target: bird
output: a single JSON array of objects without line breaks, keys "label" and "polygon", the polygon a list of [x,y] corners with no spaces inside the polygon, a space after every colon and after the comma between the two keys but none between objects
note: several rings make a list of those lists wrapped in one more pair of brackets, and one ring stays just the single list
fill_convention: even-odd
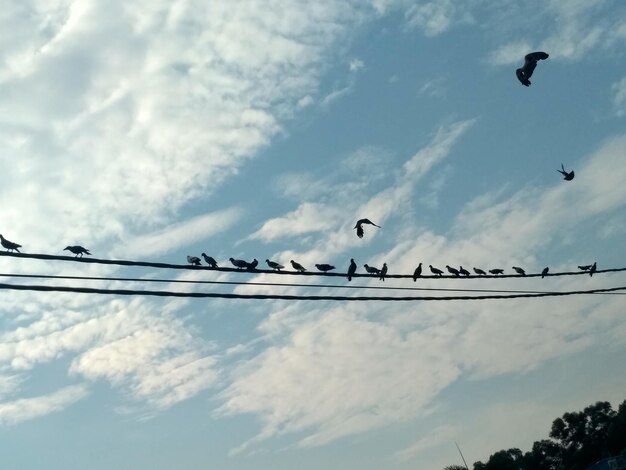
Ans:
[{"label": "bird", "polygon": [[447,270],[452,274],[458,277],[460,273],[458,272],[460,271],[455,268],[451,267],[447,265],[446,266]]},{"label": "bird", "polygon": [[187,260],[189,264],[196,266],[200,266],[200,258],[199,258],[195,256],[191,256],[187,255]]},{"label": "bird", "polygon": [[474,267],[473,270],[477,275],[486,275],[486,272],[484,270]]},{"label": "bird", "polygon": [[257,259],[253,259],[253,261],[249,263],[247,263],[247,269],[250,270],[256,270],[257,264],[258,266],[258,261]]},{"label": "bird", "polygon": [[364,231],[362,225],[365,224],[370,224],[379,228],[381,227],[377,225],[368,219],[366,218],[362,218],[364,219],[359,219],[356,223],[355,227],[353,229],[357,229],[357,237],[362,238],[364,234]]},{"label": "bird", "polygon": [[443,272],[443,271],[437,268],[432,266],[433,265],[429,265],[430,271],[434,274],[438,276],[442,276]]},{"label": "bird", "polygon": [[384,282],[385,276],[387,274],[388,268],[386,263],[384,263],[380,272],[380,277],[378,278]]},{"label": "bird", "polygon": [[542,271],[541,276],[543,278],[547,275],[549,271],[549,267],[545,267]]},{"label": "bird", "polygon": [[76,245],[77,246],[68,246],[62,251],[69,251],[75,254],[76,255],[75,257],[81,256],[82,258],[83,254],[91,255],[91,254],[88,249],[84,248],[84,247]]},{"label": "bird", "polygon": [[266,262],[269,267],[277,271],[279,271],[284,268],[284,266],[279,264],[279,263],[266,259]]},{"label": "bird", "polygon": [[519,275],[525,276],[526,275],[525,270],[519,267],[513,266],[512,269],[516,271]]},{"label": "bird", "polygon": [[548,58],[549,54],[542,52],[533,52],[526,55],[524,65],[520,68],[516,69],[516,74],[519,81],[525,86],[529,87],[531,84],[530,80],[529,80],[533,73],[537,64],[538,60],[544,60]]},{"label": "bird", "polygon": [[6,239],[0,234],[0,243],[3,247],[7,249],[7,252],[15,251],[19,253],[20,252],[19,248],[23,247],[22,246],[16,243],[10,241]]},{"label": "bird", "polygon": [[493,269],[489,270],[489,272],[494,275],[499,275],[504,273],[504,270],[502,269]]},{"label": "bird", "polygon": [[235,259],[231,257],[229,259],[232,265],[233,264],[236,268],[241,269],[243,269],[248,268],[249,264],[249,263],[243,260],[237,259]]},{"label": "bird", "polygon": [[295,260],[290,260],[290,262],[293,268],[297,271],[302,272],[306,271],[306,268],[305,268],[300,264],[294,261]]},{"label": "bird", "polygon": [[331,271],[332,270],[336,267],[328,264],[315,264],[316,268],[320,271],[325,272]]},{"label": "bird", "polygon": [[206,253],[202,253],[201,255],[207,264],[212,268],[216,268],[219,266],[218,265],[216,261],[213,257],[206,255]]},{"label": "bird", "polygon": [[418,266],[414,271],[413,276],[413,281],[416,282],[417,278],[421,276],[422,272],[422,263],[420,262]]},{"label": "bird", "polygon": [[568,172],[564,169],[564,165],[562,163],[562,168],[561,170],[557,169],[556,171],[562,174],[564,177],[563,179],[566,181],[570,181],[574,179],[575,175],[575,173],[573,170],[569,172]]},{"label": "bird", "polygon": [[595,261],[591,267],[590,266],[589,273],[591,277],[592,277],[594,273],[595,273],[597,269],[596,263]]},{"label": "bird", "polygon": [[579,269],[583,271],[589,271],[591,269],[592,265],[584,265],[582,266],[578,266]]},{"label": "bird", "polygon": [[357,266],[354,260],[355,259],[351,259],[350,265],[348,269],[347,275],[348,281],[351,281],[352,280],[352,276],[356,273]]},{"label": "bird", "polygon": [[379,269],[375,267],[367,265],[369,264],[364,264],[364,267],[368,273],[377,275],[380,273],[380,269]]},{"label": "bird", "polygon": [[459,272],[461,275],[468,276],[470,275],[470,272],[465,269],[461,266],[460,267]]}]

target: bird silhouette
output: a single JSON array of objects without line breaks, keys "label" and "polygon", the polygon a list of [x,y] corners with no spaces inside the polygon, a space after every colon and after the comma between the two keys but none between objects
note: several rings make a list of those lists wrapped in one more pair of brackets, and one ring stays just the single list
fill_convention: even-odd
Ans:
[{"label": "bird silhouette", "polygon": [[566,181],[570,181],[574,179],[575,175],[575,173],[573,170],[569,172],[568,172],[564,169],[564,165],[562,163],[562,169],[560,170],[557,169],[556,171],[562,174],[564,177],[563,179]]},{"label": "bird silhouette", "polygon": [[266,259],[266,262],[269,267],[277,271],[279,271],[284,268],[284,266],[279,264],[279,263]]},{"label": "bird silhouette", "polygon": [[432,266],[433,265],[429,265],[430,270],[433,274],[438,276],[442,276],[443,272],[443,271],[437,268]]},{"label": "bird silhouette", "polygon": [[549,267],[545,267],[542,271],[541,276],[543,278],[547,275],[549,271]]},{"label": "bird silhouette", "polygon": [[469,276],[470,274],[470,272],[465,269],[461,266],[460,265],[459,272],[460,274],[465,276]]},{"label": "bird silhouette", "polygon": [[77,246],[68,246],[62,251],[69,251],[75,254],[75,257],[81,256],[82,258],[83,254],[91,255],[91,254],[88,249],[84,248],[84,247],[76,245]]},{"label": "bird silhouette", "polygon": [[531,85],[530,79],[536,67],[538,60],[544,60],[548,58],[549,54],[542,52],[533,52],[526,55],[524,65],[516,70],[516,74],[518,79],[521,83],[527,87]]},{"label": "bird silhouette", "polygon": [[293,260],[290,260],[290,262],[293,268],[297,271],[301,272],[305,272],[307,270],[302,265],[298,263]]},{"label": "bird silhouette", "polygon": [[458,277],[460,273],[458,272],[460,271],[455,268],[451,267],[447,265],[446,266],[447,270],[452,274]]},{"label": "bird silhouette", "polygon": [[413,277],[413,281],[416,282],[417,278],[421,276],[422,272],[422,265],[421,261],[415,270],[414,269]]},{"label": "bird silhouette", "polygon": [[387,275],[388,268],[386,263],[384,263],[380,272],[380,274],[379,279],[383,281],[384,283],[385,277],[386,273]]},{"label": "bird silhouette", "polygon": [[244,269],[248,268],[249,264],[249,263],[243,260],[237,259],[235,259],[231,257],[229,259],[232,265],[233,264],[236,268],[240,269]]},{"label": "bird silhouette", "polygon": [[8,252],[15,251],[19,253],[20,252],[19,248],[23,247],[22,246],[16,243],[10,241],[6,239],[0,234],[0,243],[3,247],[7,249]]},{"label": "bird silhouette", "polygon": [[199,258],[195,256],[191,256],[187,255],[187,260],[189,264],[196,266],[200,266],[200,258]]},{"label": "bird silhouette", "polygon": [[526,275],[525,270],[519,267],[513,266],[512,269],[516,271],[519,275],[525,276]]},{"label": "bird silhouette", "polygon": [[367,265],[369,264],[364,264],[364,267],[365,269],[368,273],[377,275],[380,273],[380,269],[379,269],[375,267]]},{"label": "bird silhouette", "polygon": [[504,270],[502,269],[492,269],[488,271],[490,272],[490,273],[497,276],[498,275],[500,275],[504,273]]},{"label": "bird silhouette", "polygon": [[380,228],[381,227],[377,225],[368,219],[366,218],[362,218],[364,219],[359,219],[356,223],[355,227],[353,229],[357,229],[357,237],[362,238],[364,234],[363,224],[370,224],[375,226],[376,227]]},{"label": "bird silhouette", "polygon": [[591,267],[590,266],[589,273],[591,277],[592,277],[594,273],[595,273],[597,269],[596,263],[595,261]]},{"label": "bird silhouette", "polygon": [[332,270],[336,267],[328,264],[315,264],[316,268],[320,271],[325,272],[331,271]]},{"label": "bird silhouette", "polygon": [[583,271],[587,271],[591,269],[592,265],[584,265],[582,266],[578,266],[579,269]]},{"label": "bird silhouette", "polygon": [[486,272],[484,270],[474,267],[473,270],[477,275],[486,275]]},{"label": "bird silhouette", "polygon": [[258,261],[257,259],[253,259],[253,261],[249,263],[247,263],[247,269],[250,270],[256,270],[256,268],[258,265]]},{"label": "bird silhouette", "polygon": [[216,261],[213,257],[209,256],[205,253],[202,253],[201,255],[207,264],[208,265],[212,268],[217,268],[218,266],[217,262]]},{"label": "bird silhouette", "polygon": [[351,261],[348,269],[347,276],[348,281],[350,281],[352,280],[352,276],[356,273],[357,266],[353,258]]}]

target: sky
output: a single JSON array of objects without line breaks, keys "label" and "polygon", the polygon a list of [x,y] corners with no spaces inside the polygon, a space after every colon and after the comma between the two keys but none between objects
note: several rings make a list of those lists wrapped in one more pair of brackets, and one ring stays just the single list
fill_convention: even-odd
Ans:
[{"label": "sky", "polygon": [[[599,269],[623,267],[626,256],[626,4],[619,0],[438,0],[200,1],[8,0],[0,9],[0,232],[28,252],[62,255],[65,245],[85,245],[95,257],[184,264],[187,256],[206,252],[227,267],[229,257],[303,263],[330,263],[345,271],[350,259],[380,267],[386,261],[390,273],[412,273],[417,263],[471,267],[563,271],[596,261]],[[429,302],[334,302],[127,297],[4,291],[0,291],[0,453],[7,468],[92,469],[434,469],[461,463],[454,442],[458,442],[470,464],[506,447],[529,450],[533,441],[547,437],[553,418],[603,399],[617,405],[626,398],[626,300],[619,294],[508,300]],[[160,270],[0,257],[0,272],[225,281],[276,281],[276,275]],[[626,285],[623,272],[593,276],[489,280],[388,280],[384,286],[550,290],[582,290]],[[337,290],[299,287],[180,285],[165,283],[157,288],[201,292],[336,294]],[[515,70],[531,50],[548,51],[550,58],[539,63],[528,88],[516,81]],[[142,283],[81,281],[84,286],[112,288],[156,288]],[[367,227],[363,240],[354,236],[354,222],[368,216],[382,228]],[[555,171],[561,164],[577,173],[570,183]],[[76,285],[79,281],[35,281],[39,284]],[[281,277],[280,281],[317,282],[321,279]],[[2,283],[30,282],[4,276]]]}]

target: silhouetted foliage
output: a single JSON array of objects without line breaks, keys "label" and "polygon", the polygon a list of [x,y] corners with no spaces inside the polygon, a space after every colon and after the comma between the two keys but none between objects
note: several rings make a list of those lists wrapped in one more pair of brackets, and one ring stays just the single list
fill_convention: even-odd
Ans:
[{"label": "silhouetted foliage", "polygon": [[485,464],[478,462],[474,464],[474,470],[525,470],[524,457],[520,449],[513,448],[508,450],[501,450],[490,456],[489,460]]},{"label": "silhouetted foliage", "polygon": [[459,465],[451,465],[445,467],[444,470],[466,470],[466,467]]}]

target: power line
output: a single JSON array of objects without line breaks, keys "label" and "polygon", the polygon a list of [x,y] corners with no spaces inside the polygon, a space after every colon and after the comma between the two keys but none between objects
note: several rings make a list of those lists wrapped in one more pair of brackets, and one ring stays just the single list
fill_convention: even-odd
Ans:
[{"label": "power line", "polygon": [[[267,269],[252,269],[244,270],[235,268],[223,267],[213,268],[206,266],[200,266],[125,260],[113,260],[93,258],[62,256],[43,254],[0,252],[0,256],[57,261],[65,261],[92,264],[119,265],[124,266],[147,267],[166,269],[224,272],[283,275],[315,276],[330,277],[346,277],[346,273],[334,272],[320,272],[278,271]],[[542,277],[541,273],[522,275],[518,274],[486,275],[476,275],[462,276],[446,275],[440,276],[423,274],[417,278],[421,279],[477,279],[494,278],[498,279],[507,278],[523,278]],[[588,275],[588,271],[578,271],[574,272],[563,272],[547,273],[545,277]],[[626,267],[594,271],[597,274],[626,271]],[[386,274],[385,278],[413,278],[413,274]],[[376,274],[355,273],[352,277],[379,278]]]},{"label": "power line", "polygon": [[263,294],[244,294],[164,291],[117,289],[102,289],[79,287],[49,286],[39,285],[17,285],[0,283],[0,289],[24,291],[55,292],[63,292],[127,296],[132,295],[167,297],[202,298],[250,299],[259,300],[315,300],[338,301],[441,301],[464,300],[486,300],[549,297],[609,293],[626,290],[626,286],[620,287],[575,291],[499,295],[436,297],[391,297],[359,296],[299,295]]}]

